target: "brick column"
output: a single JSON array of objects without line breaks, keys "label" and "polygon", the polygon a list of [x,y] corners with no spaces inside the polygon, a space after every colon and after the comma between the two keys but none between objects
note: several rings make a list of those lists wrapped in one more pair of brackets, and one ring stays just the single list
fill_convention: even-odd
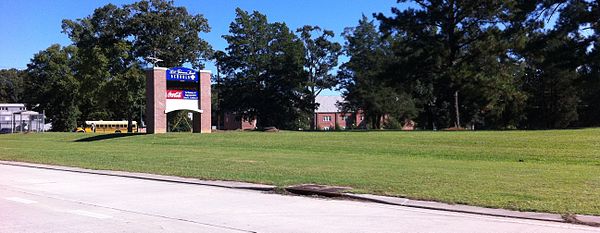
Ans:
[{"label": "brick column", "polygon": [[212,113],[211,104],[211,72],[207,70],[201,70],[200,73],[200,88],[199,86],[200,96],[199,109],[202,110],[202,113],[195,113],[193,119],[193,132],[208,133],[212,133],[211,111]]},{"label": "brick column", "polygon": [[165,114],[166,104],[166,68],[154,67],[146,70],[146,126],[147,124],[146,132],[151,134],[160,133],[166,133],[167,121],[167,115]]}]

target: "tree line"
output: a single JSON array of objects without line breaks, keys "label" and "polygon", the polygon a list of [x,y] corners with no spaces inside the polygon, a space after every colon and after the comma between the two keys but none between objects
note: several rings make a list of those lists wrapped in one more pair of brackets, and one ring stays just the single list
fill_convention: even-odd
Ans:
[{"label": "tree line", "polygon": [[[231,111],[246,119],[256,119],[259,127],[273,126],[284,129],[314,128],[315,97],[326,89],[338,89],[346,101],[339,106],[349,112],[363,110],[370,129],[395,128],[406,119],[414,120],[419,128],[428,129],[457,128],[498,129],[541,129],[597,126],[600,122],[600,35],[600,7],[597,1],[573,0],[547,0],[529,1],[507,0],[399,0],[389,13],[378,13],[358,19],[358,24],[340,33],[345,40],[342,44],[335,42],[334,32],[312,24],[291,30],[284,22],[270,22],[265,14],[237,9],[236,16],[224,38],[229,45],[222,51],[215,51],[200,35],[211,30],[203,15],[194,15],[171,1],[151,0],[120,6],[108,4],[82,19],[63,21],[62,30],[74,42],[67,46],[54,45],[34,55],[26,70],[0,70],[0,102],[27,102],[34,108],[44,109],[57,131],[70,130],[85,120],[102,119],[139,119],[144,107],[145,76],[143,70],[150,56],[165,60],[158,64],[164,67],[187,65],[199,70],[207,60],[214,60],[218,70],[213,86],[216,115]],[[340,56],[347,56],[347,61],[339,63]]]}]

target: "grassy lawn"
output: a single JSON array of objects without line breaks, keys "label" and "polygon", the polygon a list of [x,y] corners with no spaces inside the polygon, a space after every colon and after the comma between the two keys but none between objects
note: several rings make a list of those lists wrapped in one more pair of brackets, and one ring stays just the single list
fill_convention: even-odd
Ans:
[{"label": "grassy lawn", "polygon": [[582,129],[584,130],[445,132],[284,132],[276,133],[240,132],[205,134],[191,134],[141,135],[83,142],[77,140],[94,136],[92,134],[58,133],[0,135],[0,160],[20,161],[103,169],[143,172],[207,179],[233,180],[273,184],[280,186],[304,183],[330,184],[354,187],[355,192],[402,196],[413,198],[520,210],[600,215],[600,129]]}]

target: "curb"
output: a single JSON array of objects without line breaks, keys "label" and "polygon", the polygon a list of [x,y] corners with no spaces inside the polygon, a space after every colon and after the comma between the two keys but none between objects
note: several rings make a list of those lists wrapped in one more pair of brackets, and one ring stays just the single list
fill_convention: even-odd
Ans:
[{"label": "curb", "polygon": [[[430,201],[422,201],[396,197],[383,196],[368,194],[362,194],[344,193],[350,187],[333,187],[329,186],[319,187],[310,187],[307,190],[303,185],[286,187],[285,190],[294,193],[302,195],[316,195],[328,197],[340,197],[354,200],[358,200],[391,205],[451,212],[473,214],[491,216],[554,222],[580,224],[591,226],[600,227],[600,216],[582,215],[565,215],[535,212],[524,212],[511,210],[490,208],[462,205],[456,205]],[[259,191],[275,191],[277,186],[232,181],[204,180],[197,179],[139,173],[116,171],[87,169],[72,167],[29,163],[8,161],[0,161],[0,165],[14,166],[70,172],[128,178],[184,184],[190,184],[233,189],[241,189]],[[310,186],[319,186],[317,185],[307,185]]]},{"label": "curb", "polygon": [[566,222],[560,214],[555,214],[535,212],[524,212],[502,209],[479,207],[464,205],[455,205],[437,202],[412,200],[411,199],[381,196],[366,194],[355,194],[345,193],[344,196],[350,198],[386,204],[425,209],[445,211],[491,216],[523,219],[556,222]]},{"label": "curb", "polygon": [[343,192],[350,189],[347,187],[341,187],[306,184],[307,185],[289,186],[284,189],[290,192],[302,195],[317,195],[327,197],[337,197],[371,202],[390,205],[451,212],[473,214],[489,216],[533,220],[552,222],[567,223],[577,224],[600,227],[600,216],[582,215],[565,215],[537,212],[525,212],[503,209],[481,207],[456,204],[450,204],[438,202],[414,200],[404,198],[366,194],[356,194]]},{"label": "curb", "polygon": [[501,217],[522,219],[577,224],[596,227],[600,227],[600,216],[584,215],[564,215],[539,212],[524,212],[512,210],[481,207],[456,204],[457,205],[438,202],[413,200],[405,198],[401,198],[366,194],[359,194],[343,193],[343,197],[359,200],[367,201],[385,204],[425,209],[444,211],[462,213]]},{"label": "curb", "polygon": [[137,173],[116,171],[87,169],[72,167],[28,163],[7,161],[0,161],[0,165],[16,166],[23,167],[42,169],[61,171],[80,173],[89,174],[110,176],[128,178],[175,183],[200,185],[224,188],[252,190],[259,191],[274,191],[277,186],[232,181],[204,180],[189,178],[183,178],[179,177],[158,175],[143,173]]}]

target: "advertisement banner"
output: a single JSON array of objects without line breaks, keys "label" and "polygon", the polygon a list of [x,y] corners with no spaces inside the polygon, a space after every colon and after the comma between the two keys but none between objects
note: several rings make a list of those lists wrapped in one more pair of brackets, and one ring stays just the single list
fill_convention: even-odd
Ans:
[{"label": "advertisement banner", "polygon": [[196,71],[188,68],[182,67],[176,67],[174,68],[167,69],[166,74],[166,79],[169,81],[192,82],[199,83],[199,73]]},{"label": "advertisement banner", "polygon": [[197,100],[199,99],[199,95],[198,91],[182,90],[167,90],[166,93],[166,98],[169,99],[173,99],[192,100]]},{"label": "advertisement banner", "polygon": [[196,91],[192,91],[184,90],[183,93],[183,99],[190,100],[198,100],[199,98],[199,93]]},{"label": "advertisement banner", "polygon": [[183,99],[183,91],[181,90],[167,90],[166,97],[168,99]]}]

